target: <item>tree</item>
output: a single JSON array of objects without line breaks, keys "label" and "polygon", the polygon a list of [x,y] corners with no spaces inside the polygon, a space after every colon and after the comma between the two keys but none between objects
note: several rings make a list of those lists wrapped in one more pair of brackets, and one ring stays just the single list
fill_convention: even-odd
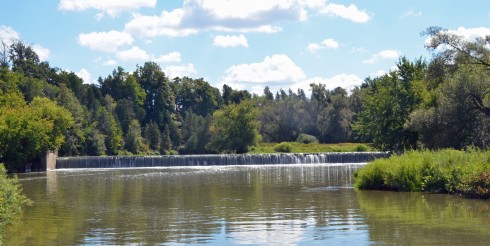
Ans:
[{"label": "tree", "polygon": [[5,163],[9,169],[18,169],[23,170],[28,162],[32,162],[36,158],[38,158],[48,150],[54,151],[60,148],[64,141],[65,132],[74,122],[70,112],[59,106],[54,102],[46,98],[35,98],[30,104],[26,104],[20,93],[0,94],[0,161]]},{"label": "tree", "polygon": [[139,67],[134,74],[141,87],[146,95],[143,105],[146,113],[143,123],[147,123],[153,121],[159,125],[161,129],[172,120],[171,116],[175,111],[175,96],[171,89],[168,78],[164,74],[159,65],[153,62],[146,62],[143,67]]},{"label": "tree", "polygon": [[151,121],[144,127],[144,137],[147,144],[152,151],[157,151],[159,152],[161,147],[162,139],[161,133],[158,126],[155,122]]},{"label": "tree", "polygon": [[[434,63],[429,73],[440,79],[437,81],[442,81],[445,75],[449,74],[465,66],[472,66],[479,70],[480,73],[490,73],[490,49],[488,48],[490,44],[490,35],[484,38],[478,37],[473,41],[466,39],[462,36],[451,33],[446,30],[439,27],[429,27],[423,34],[429,36],[429,41],[425,46],[434,56]],[[467,91],[467,96],[471,99],[466,102],[473,104],[474,109],[479,110],[488,117],[490,117],[490,82],[486,81],[467,81],[468,85],[475,89]],[[472,83],[478,83],[478,85],[469,85]]]},{"label": "tree", "polygon": [[123,133],[115,117],[114,112],[116,104],[112,98],[108,94],[104,99],[105,107],[100,107],[97,111],[95,116],[97,129],[105,136],[105,144],[107,151],[107,155],[117,155],[122,148],[123,140]]},{"label": "tree", "polygon": [[211,114],[223,104],[223,99],[220,94],[219,89],[213,87],[207,82],[202,79],[192,79],[187,77],[183,77],[180,81],[177,87],[176,96],[176,104],[178,112],[184,115],[186,111],[191,110],[196,114],[200,115],[204,117]]},{"label": "tree", "polygon": [[141,134],[141,127],[138,121],[134,119],[133,119],[129,125],[125,140],[125,149],[129,151],[134,154],[138,154],[147,152],[147,147],[144,143],[143,138]]},{"label": "tree", "polygon": [[490,42],[490,36],[470,40],[438,27],[430,27],[423,33],[429,37],[426,47],[433,55],[433,59],[429,65],[427,73],[427,87],[422,106],[410,114],[410,119],[405,126],[409,129],[418,132],[421,146],[428,148],[438,148],[442,147],[463,148],[473,145],[482,148],[490,147],[490,81],[488,77],[490,70],[490,50],[488,46]]},{"label": "tree", "polygon": [[209,148],[220,153],[224,152],[227,153],[244,153],[248,151],[250,146],[255,145],[258,141],[260,137],[258,130],[259,124],[257,120],[258,112],[257,108],[255,108],[251,101],[244,101],[237,105],[231,104],[215,112],[213,115],[214,120],[210,128],[211,136],[211,140],[209,144]]},{"label": "tree", "polygon": [[427,67],[425,62],[421,59],[411,62],[403,56],[397,64],[397,70],[378,78],[372,79],[367,79],[364,86],[368,92],[362,96],[364,111],[359,114],[358,120],[355,124],[354,128],[361,137],[371,139],[375,148],[382,150],[401,150],[415,147],[417,142],[417,133],[412,130],[405,128],[405,123],[408,121],[410,113],[414,111],[422,101],[422,96],[418,87],[422,82]]}]

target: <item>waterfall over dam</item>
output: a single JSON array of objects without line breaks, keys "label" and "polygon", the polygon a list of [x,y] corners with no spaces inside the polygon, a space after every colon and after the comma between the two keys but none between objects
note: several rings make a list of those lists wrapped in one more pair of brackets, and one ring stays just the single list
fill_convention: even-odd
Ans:
[{"label": "waterfall over dam", "polygon": [[332,153],[318,153],[304,154],[300,153],[274,154],[226,154],[204,155],[173,155],[151,156],[95,156],[73,157],[58,157],[56,160],[56,169],[89,168],[110,168],[155,167],[180,166],[202,166],[225,165],[256,165],[279,164],[302,164],[337,163],[362,163],[371,161],[378,158],[385,158],[390,156],[389,152],[336,152]]}]

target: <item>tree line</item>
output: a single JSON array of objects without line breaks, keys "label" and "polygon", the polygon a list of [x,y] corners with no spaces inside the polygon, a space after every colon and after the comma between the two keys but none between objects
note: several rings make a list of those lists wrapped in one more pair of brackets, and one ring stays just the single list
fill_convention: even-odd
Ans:
[{"label": "tree line", "polygon": [[365,79],[364,83],[349,92],[340,87],[330,90],[320,83],[311,84],[309,97],[301,88],[296,91],[282,89],[274,93],[266,86],[263,95],[255,95],[245,90],[236,90],[227,85],[217,89],[204,80],[185,77],[168,78],[157,63],[147,62],[130,72],[119,66],[105,77],[100,77],[97,84],[86,84],[74,73],[50,66],[49,62],[42,62],[30,46],[20,40],[7,47],[3,41],[0,50],[0,162],[5,162],[10,167],[22,167],[25,163],[38,159],[44,150],[57,150],[60,156],[152,154],[246,153],[256,142],[317,141],[324,143],[351,142],[366,142],[381,150],[400,150],[418,148],[464,148],[470,145],[487,149],[490,145],[490,82],[488,78],[490,67],[490,37],[469,41],[439,28],[431,27],[425,33],[432,41],[425,46],[434,55],[429,62],[421,58],[411,61],[405,57],[400,58],[394,70],[382,76]]}]

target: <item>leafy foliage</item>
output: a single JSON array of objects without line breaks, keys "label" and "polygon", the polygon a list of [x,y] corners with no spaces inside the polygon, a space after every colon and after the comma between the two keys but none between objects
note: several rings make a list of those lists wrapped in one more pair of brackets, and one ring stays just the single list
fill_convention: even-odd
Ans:
[{"label": "leafy foliage", "polygon": [[279,152],[288,153],[292,152],[293,148],[292,144],[288,142],[281,142],[274,147],[274,151]]},{"label": "leafy foliage", "polygon": [[374,161],[356,172],[356,176],[355,187],[362,189],[378,189],[402,191],[425,191],[443,193],[454,193],[486,198],[490,195],[487,174],[490,170],[490,151],[472,151],[466,152],[446,149],[434,152],[426,151],[411,151],[399,156],[393,156],[388,159],[379,159]]},{"label": "leafy foliage", "polygon": [[30,204],[30,200],[27,199],[22,193],[22,189],[19,184],[17,178],[8,178],[6,174],[6,170],[4,166],[0,162],[0,245],[2,241],[2,237],[6,227],[10,223],[22,212],[22,206]]},{"label": "leafy foliage", "polygon": [[216,111],[213,116],[214,120],[210,128],[212,136],[209,144],[209,148],[217,152],[234,153],[244,153],[248,151],[250,146],[256,145],[260,137],[258,133],[258,128],[259,124],[257,120],[258,113],[258,109],[254,107],[251,101],[244,101],[237,105],[229,105],[220,110]]}]

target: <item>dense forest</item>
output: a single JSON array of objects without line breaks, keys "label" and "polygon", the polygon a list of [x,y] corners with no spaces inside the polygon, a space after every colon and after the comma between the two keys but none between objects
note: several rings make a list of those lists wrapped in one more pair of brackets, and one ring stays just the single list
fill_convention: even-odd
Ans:
[{"label": "dense forest", "polygon": [[380,150],[432,149],[449,147],[459,149],[471,146],[486,149],[490,148],[490,36],[470,41],[439,28],[431,27],[424,34],[430,38],[426,46],[432,56],[429,62],[422,58],[412,60],[402,56],[390,73],[374,78],[366,78],[363,84],[350,91],[339,87],[329,91],[324,84],[310,84],[310,91],[282,89],[274,93],[266,86],[262,95],[253,95],[245,90],[236,90],[226,85],[217,89],[201,78],[168,78],[157,63],[147,62],[130,72],[121,67],[115,68],[111,74],[99,78],[97,84],[86,84],[74,73],[53,67],[47,62],[42,62],[32,48],[23,41],[15,41],[9,47],[2,41],[0,47],[0,162],[6,163],[7,167],[21,169],[25,164],[36,160],[47,150],[58,151],[59,156],[152,154],[246,153],[257,141],[272,142],[295,141],[328,143],[349,142],[365,142]]}]

